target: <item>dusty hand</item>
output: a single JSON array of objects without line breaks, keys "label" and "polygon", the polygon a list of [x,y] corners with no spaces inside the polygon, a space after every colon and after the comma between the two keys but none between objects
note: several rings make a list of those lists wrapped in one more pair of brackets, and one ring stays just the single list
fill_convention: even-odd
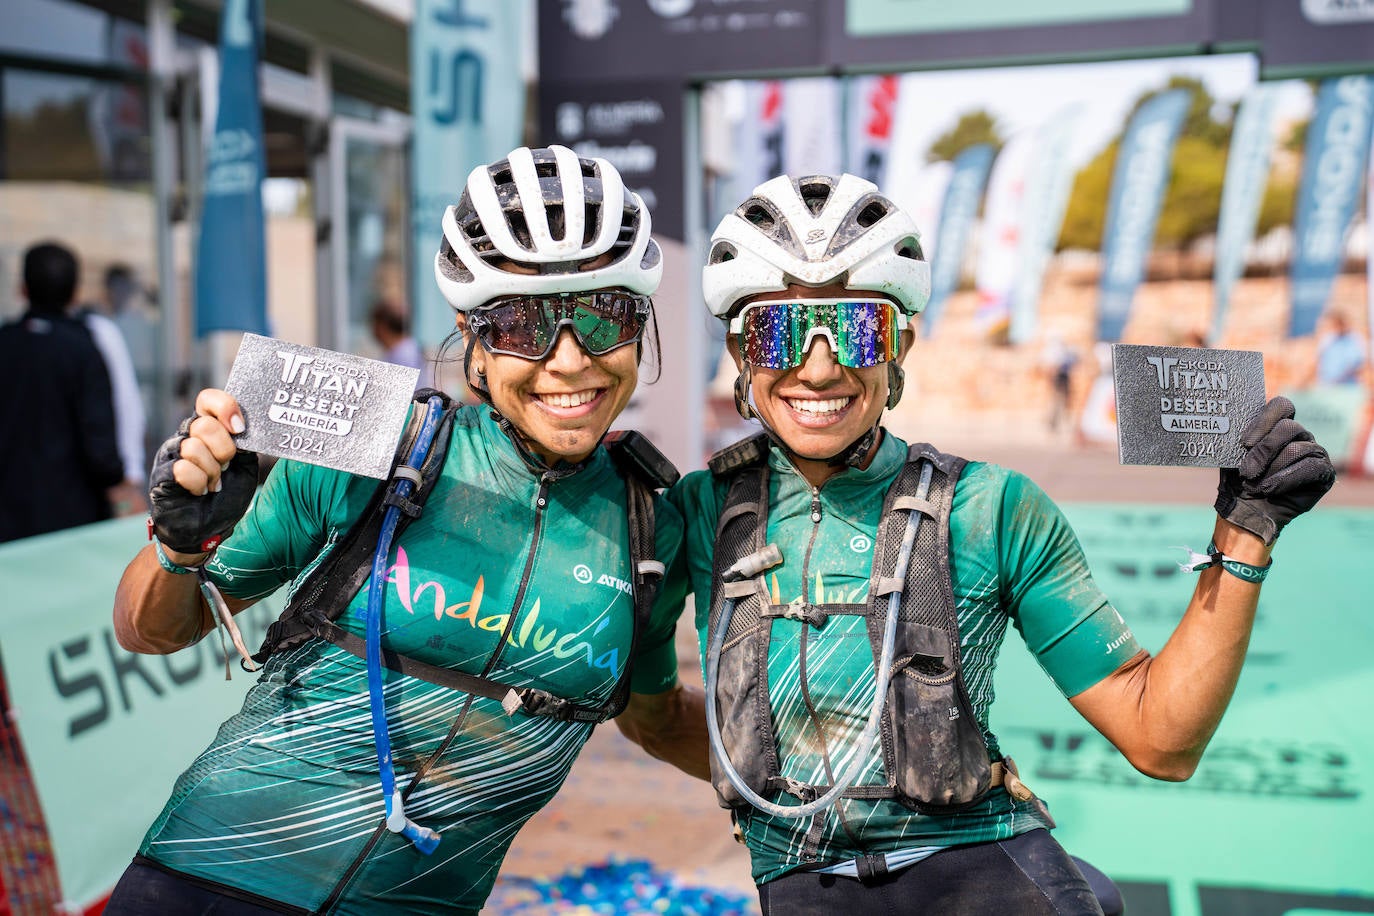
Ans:
[{"label": "dusty hand", "polygon": [[1328,452],[1314,441],[1313,435],[1294,419],[1296,409],[1288,399],[1275,396],[1242,432],[1241,443],[1246,450],[1238,469],[1222,469],[1215,508],[1222,518],[1260,537],[1266,545],[1271,545],[1286,524],[1313,507],[1334,483],[1336,475]]},{"label": "dusty hand", "polygon": [[183,421],[176,434],[158,448],[150,475],[151,517],[155,534],[167,549],[184,554],[198,554],[212,550],[230,533],[247,508],[257,484],[257,454],[238,450],[230,434],[244,431],[243,417],[235,399],[219,389],[204,389],[197,396],[194,416]]}]

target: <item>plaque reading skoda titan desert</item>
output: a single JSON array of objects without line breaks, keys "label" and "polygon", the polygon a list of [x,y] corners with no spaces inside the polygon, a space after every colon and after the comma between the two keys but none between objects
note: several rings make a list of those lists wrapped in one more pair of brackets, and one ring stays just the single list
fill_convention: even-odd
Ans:
[{"label": "plaque reading skoda titan desert", "polygon": [[382,480],[388,474],[418,377],[417,369],[246,333],[224,389],[238,400],[245,419],[246,431],[235,437],[238,448],[315,464]]},{"label": "plaque reading skoda titan desert", "polygon": [[1112,346],[1117,418],[1119,459],[1121,464],[1208,467],[1237,467],[1241,458],[1240,433],[1248,422],[1262,411],[1265,401],[1263,362],[1260,352],[1116,344]]}]

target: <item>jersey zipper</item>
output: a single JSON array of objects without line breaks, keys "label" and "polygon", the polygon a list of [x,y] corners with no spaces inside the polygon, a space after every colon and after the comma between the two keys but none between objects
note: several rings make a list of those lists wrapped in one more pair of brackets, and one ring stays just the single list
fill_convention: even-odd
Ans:
[{"label": "jersey zipper", "polygon": [[[505,627],[494,650],[481,672],[480,677],[487,677],[496,666],[525,598],[542,533],[543,523],[549,500],[548,495],[549,485],[560,476],[547,470],[541,476],[535,500],[535,518],[532,528],[532,535],[519,586]],[[386,824],[381,824],[360,852],[349,865],[327,899],[316,912],[326,914],[331,912],[341,899],[344,891],[354,878],[386,831]],[[459,715],[444,740],[434,752],[415,772],[403,793],[403,799],[407,799],[433,765],[439,760],[459,734],[473,701],[473,696],[469,695]]]}]

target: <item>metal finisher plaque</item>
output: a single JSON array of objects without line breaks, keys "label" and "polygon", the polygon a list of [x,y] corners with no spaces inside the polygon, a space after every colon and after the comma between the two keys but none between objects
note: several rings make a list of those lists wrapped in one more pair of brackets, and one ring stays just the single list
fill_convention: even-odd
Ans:
[{"label": "metal finisher plaque", "polygon": [[286,342],[246,333],[224,389],[238,400],[245,419],[246,431],[235,438],[238,448],[319,465],[384,480],[389,470],[418,377],[418,370],[366,358]]},{"label": "metal finisher plaque", "polygon": [[1260,352],[1114,344],[1112,348],[1120,464],[1208,467],[1237,467],[1243,452],[1239,436],[1244,426],[1264,408],[1265,392],[1262,357]]}]

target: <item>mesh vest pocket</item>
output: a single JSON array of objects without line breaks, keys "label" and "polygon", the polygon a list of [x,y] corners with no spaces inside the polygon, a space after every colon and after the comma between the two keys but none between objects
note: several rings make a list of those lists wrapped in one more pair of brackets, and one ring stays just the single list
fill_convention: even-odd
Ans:
[{"label": "mesh vest pocket", "polygon": [[[766,691],[766,672],[760,672],[758,628],[767,626],[759,621],[753,629],[724,647],[721,653],[717,691],[718,712],[723,746],[730,751],[730,761],[747,786],[766,798],[769,772],[776,772],[776,752],[772,743],[771,713],[765,695],[760,699],[760,691]],[[747,804],[727,778],[713,752],[710,760],[713,783],[725,808],[743,806]]]},{"label": "mesh vest pocket", "polygon": [[964,807],[980,799],[990,788],[991,766],[985,741],[956,669],[943,656],[914,655],[894,666],[890,698],[894,729],[892,773],[900,802],[924,813],[939,813]]}]

